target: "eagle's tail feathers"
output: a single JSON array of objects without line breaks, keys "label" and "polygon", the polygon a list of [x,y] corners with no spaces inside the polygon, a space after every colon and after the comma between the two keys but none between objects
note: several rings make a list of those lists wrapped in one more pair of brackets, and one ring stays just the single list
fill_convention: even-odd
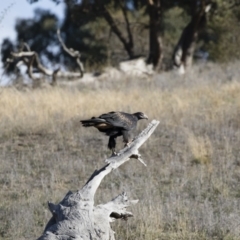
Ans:
[{"label": "eagle's tail feathers", "polygon": [[101,123],[105,123],[106,121],[104,119],[96,118],[93,117],[92,119],[84,120],[82,120],[80,121],[84,127],[88,127],[95,126],[97,124]]}]

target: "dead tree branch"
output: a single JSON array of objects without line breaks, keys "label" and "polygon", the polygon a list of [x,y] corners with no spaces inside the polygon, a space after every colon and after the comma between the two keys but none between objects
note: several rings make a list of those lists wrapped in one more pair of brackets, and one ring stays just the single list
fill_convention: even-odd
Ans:
[{"label": "dead tree branch", "polygon": [[80,59],[81,55],[80,52],[71,48],[67,48],[61,37],[60,30],[59,28],[57,31],[57,33],[58,39],[61,45],[65,52],[69,54],[70,56],[74,58],[79,68],[81,74],[80,76],[82,79],[84,72],[84,68],[82,63]]},{"label": "dead tree branch", "polygon": [[32,51],[27,43],[23,43],[23,45],[18,52],[12,52],[11,54],[12,58],[7,60],[12,63],[13,59],[20,59],[16,66],[23,64],[27,66],[27,72],[29,76],[33,81],[38,80],[38,79],[33,73],[33,69],[35,68],[36,69],[44,75],[52,78],[51,86],[52,84],[52,86],[56,85],[57,79],[62,78],[66,78],[70,79],[77,78],[82,78],[84,73],[84,68],[82,63],[80,59],[81,55],[79,51],[76,51],[72,49],[67,48],[62,39],[60,35],[60,30],[58,30],[57,33],[59,41],[65,52],[67,52],[70,56],[74,58],[79,68],[79,72],[70,72],[66,71],[64,72],[62,71],[58,68],[54,70],[52,70],[44,66],[41,62],[38,53],[34,51]]},{"label": "dead tree branch", "polygon": [[114,233],[109,224],[116,219],[126,219],[134,215],[132,213],[127,211],[126,207],[136,204],[139,200],[128,200],[126,193],[122,193],[107,203],[96,206],[94,206],[94,196],[103,178],[113,170],[117,168],[127,161],[132,157],[136,158],[140,158],[138,151],[139,147],[147,140],[154,131],[159,123],[158,121],[153,120],[143,132],[137,137],[133,141],[130,146],[125,148],[119,152],[118,156],[111,157],[106,160],[107,164],[102,168],[94,172],[83,188],[76,192],[69,192],[59,204],[48,203],[49,209],[52,213],[52,217],[45,228],[43,235],[37,240],[55,240],[59,239],[63,240],[72,239],[77,239],[88,240],[93,239],[98,240],[115,240]]}]

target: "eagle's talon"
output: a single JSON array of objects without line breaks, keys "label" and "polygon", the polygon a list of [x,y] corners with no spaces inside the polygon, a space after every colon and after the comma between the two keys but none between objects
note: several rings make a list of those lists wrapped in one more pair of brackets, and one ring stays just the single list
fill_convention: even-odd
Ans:
[{"label": "eagle's talon", "polygon": [[113,150],[111,157],[119,156],[119,153],[118,153],[114,151]]},{"label": "eagle's talon", "polygon": [[132,142],[133,141],[131,141],[127,143],[123,146],[126,147],[130,147],[130,146]]}]

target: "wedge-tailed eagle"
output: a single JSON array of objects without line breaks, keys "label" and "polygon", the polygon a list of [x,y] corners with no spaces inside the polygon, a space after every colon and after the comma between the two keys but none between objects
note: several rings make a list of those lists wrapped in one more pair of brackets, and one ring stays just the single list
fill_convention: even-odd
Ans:
[{"label": "wedge-tailed eagle", "polygon": [[138,120],[144,119],[148,119],[147,115],[141,112],[137,112],[132,114],[123,112],[110,112],[101,115],[98,117],[93,117],[90,119],[86,120],[82,120],[80,121],[84,127],[93,127],[97,128],[100,132],[104,132],[107,136],[109,136],[108,148],[112,150],[113,155],[115,155],[116,139],[119,136],[123,136],[123,142],[127,145],[132,141],[131,136],[131,131],[136,128]]}]

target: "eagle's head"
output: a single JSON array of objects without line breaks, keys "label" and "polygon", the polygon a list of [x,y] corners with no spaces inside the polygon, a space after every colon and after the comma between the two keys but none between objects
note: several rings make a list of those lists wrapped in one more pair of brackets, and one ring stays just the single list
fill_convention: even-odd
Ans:
[{"label": "eagle's head", "polygon": [[141,112],[137,112],[132,115],[134,115],[139,119],[137,120],[144,119],[148,119],[148,116],[145,114]]}]

